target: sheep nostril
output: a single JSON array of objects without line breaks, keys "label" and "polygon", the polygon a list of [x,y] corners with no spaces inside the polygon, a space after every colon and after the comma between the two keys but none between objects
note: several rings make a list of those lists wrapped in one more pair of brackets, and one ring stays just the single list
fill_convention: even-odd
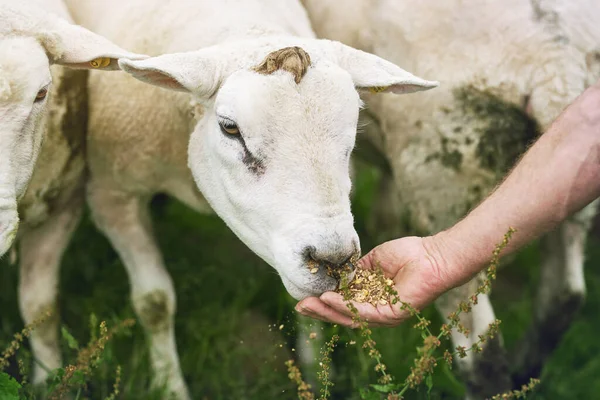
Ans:
[{"label": "sheep nostril", "polygon": [[308,253],[311,259],[322,265],[327,265],[334,268],[342,267],[348,263],[354,256],[354,251],[350,252],[344,251],[313,251]]}]

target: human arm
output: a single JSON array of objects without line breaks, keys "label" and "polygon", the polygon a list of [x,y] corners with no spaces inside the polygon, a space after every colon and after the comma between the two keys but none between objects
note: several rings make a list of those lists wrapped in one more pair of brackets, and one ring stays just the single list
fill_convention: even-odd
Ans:
[{"label": "human arm", "polygon": [[[513,251],[554,227],[564,219],[600,196],[600,81],[588,89],[569,106],[529,150],[502,184],[483,202],[461,221],[447,230],[426,238],[408,237],[385,243],[377,247],[360,260],[359,266],[369,268],[380,265],[386,274],[393,278],[401,299],[418,308],[424,307],[444,292],[469,280],[486,265],[496,244],[511,226],[517,229],[506,251]],[[340,295],[328,291],[319,298],[308,298],[298,304],[297,310],[312,317],[351,326],[349,312]],[[401,311],[399,305],[374,307],[368,304],[356,304],[361,315],[375,325],[396,325],[406,318],[407,314]]]}]

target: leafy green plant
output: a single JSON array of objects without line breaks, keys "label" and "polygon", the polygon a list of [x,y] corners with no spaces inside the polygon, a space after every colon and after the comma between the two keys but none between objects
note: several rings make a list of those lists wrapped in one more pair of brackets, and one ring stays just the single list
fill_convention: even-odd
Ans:
[{"label": "leafy green plant", "polygon": [[52,310],[43,310],[39,315],[33,322],[27,325],[19,332],[15,334],[13,339],[10,343],[8,347],[3,351],[0,357],[0,373],[9,365],[9,360],[19,349],[24,339],[28,337],[34,329],[48,319],[52,317]]},{"label": "leafy green plant", "polygon": [[0,398],[3,400],[20,400],[19,393],[22,387],[21,384],[5,372],[0,372]]},{"label": "leafy green plant", "polygon": [[339,336],[334,334],[330,340],[326,343],[325,348],[321,350],[322,357],[320,363],[321,371],[317,374],[321,384],[321,395],[319,400],[325,400],[331,396],[330,388],[333,386],[333,382],[330,380],[331,356],[339,339]]},{"label": "leafy green plant", "polygon": [[[298,398],[296,387],[288,378],[283,361],[300,355],[296,339],[294,301],[289,298],[278,277],[269,267],[245,247],[218,217],[199,214],[170,199],[162,210],[152,209],[157,235],[177,291],[176,337],[181,363],[193,399],[225,400],[234,399],[257,400]],[[63,260],[58,301],[62,320],[82,346],[98,331],[100,321],[105,320],[110,328],[121,320],[134,317],[135,313],[129,300],[130,289],[125,268],[108,242],[86,216],[82,222]],[[543,399],[567,398],[593,399],[600,390],[597,333],[600,328],[600,269],[593,267],[600,262],[600,239],[591,235],[586,248],[586,282],[588,296],[583,309],[541,373],[542,381],[533,397]],[[104,400],[112,393],[117,366],[121,365],[120,393],[117,398],[136,400],[161,400],[160,390],[151,390],[151,370],[144,330],[137,326],[108,342],[101,362],[87,382],[79,400]],[[504,265],[492,295],[507,351],[511,354],[526,333],[535,311],[535,296],[539,286],[540,262],[540,245],[534,243],[519,252]],[[327,340],[336,333],[340,339],[332,356],[332,399],[359,400],[361,391],[370,391],[381,397],[369,384],[377,384],[378,377],[372,360],[361,346],[363,341],[359,330],[314,325],[311,329]],[[389,373],[400,379],[408,376],[423,340],[420,329],[413,329],[416,319],[393,329],[373,327],[372,334]],[[18,269],[3,258],[0,264],[0,356],[22,326],[18,305]],[[360,168],[353,206],[362,248],[370,248],[384,239],[369,236],[365,224],[379,184],[379,172]],[[463,399],[465,386],[446,362],[439,362],[433,373],[431,399]],[[20,383],[23,379],[16,362],[21,361],[26,368],[33,364],[31,352],[24,344],[5,370]],[[420,314],[431,322],[430,330],[437,333],[444,322],[433,307],[426,307]],[[408,390],[403,397],[413,400],[426,398],[427,385],[425,381],[418,390]],[[76,362],[76,350],[70,350],[63,339],[61,343],[66,364]],[[320,385],[309,369],[302,368],[302,376],[319,393]],[[436,353],[454,352],[445,339]],[[86,324],[92,311],[99,317],[94,323]],[[315,367],[318,370],[320,357],[317,348]],[[276,329],[282,322],[287,328],[282,331]],[[23,390],[33,386],[27,382]]]},{"label": "leafy green plant", "polygon": [[284,363],[288,369],[288,376],[291,381],[297,386],[298,396],[299,400],[314,400],[314,395],[311,390],[311,385],[305,382],[299,369],[295,364],[294,360],[288,360]]},{"label": "leafy green plant", "polygon": [[[76,351],[76,362],[49,372],[49,376],[42,392],[27,381],[27,369],[23,360],[18,360],[20,374],[22,378],[20,382],[1,370],[8,366],[10,357],[15,356],[20,347],[22,342],[38,325],[51,316],[51,312],[44,312],[40,318],[28,325],[20,332],[16,334],[14,340],[3,353],[0,359],[0,400],[34,400],[41,397],[51,400],[60,400],[65,398],[69,393],[76,392],[75,399],[79,400],[88,381],[91,377],[94,370],[107,361],[104,357],[106,344],[116,335],[132,327],[135,322],[132,318],[121,321],[109,329],[105,321],[101,322],[96,330],[94,326],[90,340],[86,346],[82,347],[65,326],[61,328],[62,339],[68,348]],[[115,381],[112,392],[106,400],[114,400],[118,394],[121,377],[121,368],[117,365]],[[90,321],[95,325],[96,321],[95,316],[91,316]]]}]

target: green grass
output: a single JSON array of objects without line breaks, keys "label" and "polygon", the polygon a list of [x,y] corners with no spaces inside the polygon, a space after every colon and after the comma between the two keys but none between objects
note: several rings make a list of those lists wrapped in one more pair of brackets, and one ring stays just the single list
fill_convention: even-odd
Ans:
[{"label": "green grass", "polygon": [[[283,361],[292,357],[296,328],[292,301],[273,270],[250,252],[216,216],[200,216],[173,201],[152,205],[160,245],[177,290],[178,306],[176,333],[183,371],[194,399],[295,399],[295,388],[287,378]],[[122,264],[104,237],[97,232],[87,217],[78,229],[66,255],[61,272],[60,303],[62,322],[80,343],[86,343],[90,336],[89,319],[92,313],[109,323],[134,316],[128,297],[128,280]],[[594,399],[600,390],[600,343],[597,339],[600,329],[600,270],[594,266],[600,261],[599,241],[595,239],[588,244],[587,281],[589,296],[584,308],[543,372],[542,383],[534,399]],[[529,324],[538,271],[537,246],[531,246],[520,253],[498,276],[498,284],[492,296],[508,348],[514,346]],[[136,325],[129,334],[116,337],[107,348],[107,360],[95,375],[84,396],[91,399],[102,399],[111,392],[117,363],[123,366],[122,399],[151,399],[159,397],[148,392],[149,367],[143,331]],[[376,381],[373,365],[361,349],[357,332],[331,326],[326,333],[338,332],[341,337],[340,344],[333,356],[335,368],[333,393],[335,399],[358,399],[358,389]],[[397,377],[407,376],[420,336],[408,323],[395,329],[375,329],[374,335],[390,372]],[[3,260],[0,266],[0,348],[4,347],[22,326],[17,304],[18,268]],[[365,234],[364,222],[371,203],[378,176],[375,171],[362,171],[357,180],[354,199],[357,228],[363,239],[363,251],[372,246]],[[460,399],[465,389],[453,372],[445,367],[439,367],[434,377],[433,399]],[[440,319],[430,307],[424,314],[434,320],[434,328],[439,327]],[[72,361],[74,353],[64,346],[65,359]],[[407,395],[409,399],[426,398],[423,392]],[[17,369],[11,366],[10,373],[17,375]]]}]

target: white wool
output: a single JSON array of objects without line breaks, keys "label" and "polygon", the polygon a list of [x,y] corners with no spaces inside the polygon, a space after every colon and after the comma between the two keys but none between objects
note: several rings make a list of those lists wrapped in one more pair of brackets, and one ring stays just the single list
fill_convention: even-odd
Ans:
[{"label": "white wool", "polygon": [[53,60],[61,57],[63,52],[60,40],[55,31],[60,26],[61,22],[60,17],[53,13],[39,7],[35,7],[30,4],[24,5],[22,3],[8,0],[0,0],[0,19],[3,23],[0,27],[0,37],[9,37],[14,36],[33,37],[40,43],[53,58]]},{"label": "white wool", "polygon": [[0,100],[6,100],[10,97],[12,92],[11,90],[10,83],[8,79],[4,74],[1,65],[0,67]]},{"label": "white wool", "polygon": [[56,16],[41,9],[18,3],[14,1],[0,0],[0,19],[4,22],[0,27],[0,36],[15,35],[25,35],[29,36],[34,35],[42,29],[49,26],[55,22]]},{"label": "white wool", "polygon": [[[13,245],[19,225],[20,247],[23,251],[22,263],[28,270],[24,274],[22,270],[19,291],[19,302],[24,322],[29,323],[39,316],[39,312],[56,303],[57,273],[61,257],[76,223],[83,203],[84,165],[83,146],[87,117],[84,113],[87,105],[87,73],[50,64],[60,64],[75,68],[118,69],[118,59],[124,57],[139,59],[145,57],[127,52],[98,35],[72,24],[65,6],[60,0],[0,0],[0,257]],[[46,338],[55,337],[53,324],[48,324],[33,332],[30,340],[36,357],[46,368],[55,369],[60,367],[60,347]],[[43,383],[48,372],[36,365],[33,376],[34,383]]]},{"label": "white wool", "polygon": [[[544,129],[589,83],[591,52],[600,47],[600,27],[596,22],[600,15],[600,3],[594,0],[583,1],[587,6],[567,0],[509,0],[502,2],[487,0],[410,1],[406,0],[352,0],[347,8],[362,11],[352,14],[343,27],[331,21],[339,4],[334,0],[303,0],[318,34],[331,39],[361,38],[360,47],[370,50],[419,75],[433,75],[442,82],[439,89],[408,98],[367,97],[368,108],[386,129],[383,133],[386,156],[398,171],[397,190],[402,192],[402,204],[412,208],[413,221],[421,231],[435,232],[448,226],[466,211],[467,205],[479,201],[468,192],[468,187],[479,185],[483,190],[482,195],[494,186],[496,175],[481,168],[473,145],[464,145],[461,138],[467,137],[476,145],[481,135],[476,129],[476,123],[462,124],[460,133],[451,132],[457,124],[453,89],[471,85],[480,90],[494,93],[503,100],[525,110],[525,105]],[[450,140],[450,152],[456,150],[462,154],[462,168],[458,172],[443,166],[434,159],[423,166],[423,159],[442,151],[440,141],[442,137]],[[366,26],[370,27],[370,35],[358,35]],[[382,143],[375,133],[372,140]]]}]

